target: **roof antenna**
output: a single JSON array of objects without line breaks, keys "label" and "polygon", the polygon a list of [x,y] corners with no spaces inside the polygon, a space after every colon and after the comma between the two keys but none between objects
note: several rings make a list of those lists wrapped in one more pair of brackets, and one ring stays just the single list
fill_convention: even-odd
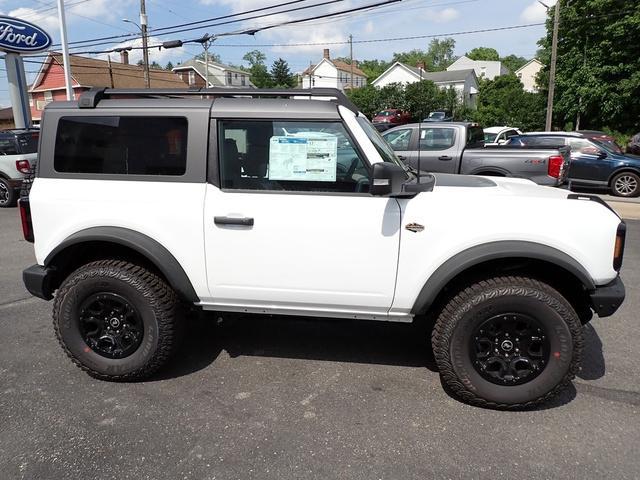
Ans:
[{"label": "roof antenna", "polygon": [[[424,105],[420,104],[419,114],[418,131],[417,160],[417,183],[420,184],[421,182],[421,143],[422,125],[422,121],[424,113],[422,106]],[[423,76],[422,74],[423,72],[422,63],[421,61],[418,65],[420,76],[420,81],[419,86],[422,87]]]}]

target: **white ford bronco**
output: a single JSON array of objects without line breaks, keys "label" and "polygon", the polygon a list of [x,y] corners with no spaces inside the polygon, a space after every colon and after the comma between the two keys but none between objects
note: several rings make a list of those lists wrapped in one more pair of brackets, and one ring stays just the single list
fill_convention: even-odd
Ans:
[{"label": "white ford bronco", "polygon": [[36,175],[29,194],[19,201],[25,238],[34,242],[37,264],[24,270],[24,284],[33,295],[53,300],[53,321],[58,340],[73,362],[91,375],[108,381],[145,379],[165,363],[175,349],[183,305],[218,312],[256,313],[404,322],[433,318],[431,344],[445,387],[467,403],[496,408],[528,407],[548,400],[566,387],[579,369],[583,346],[582,326],[596,313],[601,317],[612,315],[625,298],[619,274],[624,250],[625,223],[599,199],[516,179],[417,173],[402,164],[364,116],[338,90],[130,90],[94,89],[83,94],[77,102],[52,102],[44,112]]}]

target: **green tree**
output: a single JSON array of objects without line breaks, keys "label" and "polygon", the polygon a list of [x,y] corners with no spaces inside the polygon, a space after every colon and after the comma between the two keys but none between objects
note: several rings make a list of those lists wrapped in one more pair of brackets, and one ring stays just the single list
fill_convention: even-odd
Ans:
[{"label": "green tree", "polygon": [[270,72],[272,83],[274,87],[290,88],[296,85],[296,81],[291,72],[287,62],[283,58],[278,58],[278,60],[274,61],[271,68]]},{"label": "green tree", "polygon": [[408,84],[405,88],[405,107],[412,115],[414,121],[419,121],[425,118],[429,112],[446,107],[441,103],[444,98],[443,91],[439,88],[432,81],[424,80],[419,82]]},{"label": "green tree", "polygon": [[[208,55],[208,58],[210,62],[222,63],[221,62],[221,58],[219,54],[210,51]],[[205,53],[204,51],[193,57],[197,60],[205,61]]]},{"label": "green tree", "polygon": [[[560,4],[560,23],[558,42],[554,112],[553,122],[555,127],[575,127],[595,129],[602,129],[608,127],[612,130],[629,133],[640,130],[640,58],[636,39],[640,38],[640,3],[623,0],[586,0],[569,2],[562,0]],[[547,35],[538,43],[542,47],[539,59],[546,66],[538,80],[545,96],[548,82],[553,10],[551,10],[547,23]]]},{"label": "green tree", "polygon": [[347,94],[351,100],[359,109],[363,113],[370,119],[380,110],[379,93],[379,89],[376,88],[369,84],[361,88],[352,89],[347,92]]},{"label": "green tree", "polygon": [[248,52],[243,56],[243,60],[249,64],[248,72],[250,73],[252,83],[258,88],[269,88],[273,86],[273,81],[265,64],[266,56],[264,53],[258,50],[255,50]]},{"label": "green tree", "polygon": [[522,84],[514,74],[497,76],[494,80],[480,80],[477,107],[474,119],[484,126],[508,125],[525,130],[539,130],[543,128],[544,124],[545,97],[539,93],[532,93],[524,91]]},{"label": "green tree", "polygon": [[486,47],[476,47],[470,51],[465,54],[469,59],[480,61],[480,60],[489,61],[498,61],[500,58],[499,53],[494,48]]},{"label": "green tree", "polygon": [[169,61],[164,68],[165,68],[165,70],[171,71],[174,67],[173,63],[170,61]]},{"label": "green tree", "polygon": [[424,63],[427,71],[441,71],[446,69],[455,59],[454,54],[455,40],[451,38],[446,38],[442,40],[436,39],[431,40],[427,50],[414,49],[407,52],[394,53],[393,58],[393,62],[399,61],[409,66],[415,67],[420,63]]},{"label": "green tree", "polygon": [[505,67],[511,72],[513,73],[527,63],[528,61],[526,58],[512,54],[510,54],[500,59]]}]

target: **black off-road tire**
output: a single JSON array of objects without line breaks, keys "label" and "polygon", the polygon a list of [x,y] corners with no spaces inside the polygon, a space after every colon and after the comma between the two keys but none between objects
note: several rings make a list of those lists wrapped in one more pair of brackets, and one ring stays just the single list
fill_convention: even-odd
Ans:
[{"label": "black off-road tire", "polygon": [[0,177],[0,208],[8,208],[15,207],[17,202],[18,192],[12,187],[9,184],[6,180]]},{"label": "black off-road tire", "polygon": [[[483,407],[499,409],[517,409],[530,408],[548,401],[566,388],[579,370],[584,342],[581,322],[573,308],[561,294],[548,285],[532,278],[506,276],[493,278],[478,282],[460,291],[450,299],[440,314],[432,332],[432,346],[443,384],[448,391],[467,403]],[[525,383],[506,385],[493,383],[480,374],[472,359],[472,334],[484,321],[497,315],[512,313],[526,314],[538,321],[548,333],[551,354],[546,365],[538,375]]]},{"label": "black off-road tire", "polygon": [[[80,267],[65,279],[56,294],[53,307],[53,322],[56,335],[64,351],[78,367],[97,378],[112,381],[135,381],[147,378],[164,365],[174,352],[177,346],[178,330],[179,325],[176,319],[178,304],[175,292],[158,276],[142,267],[124,261],[114,260],[103,260],[93,262]],[[86,298],[103,292],[119,295],[128,301],[137,311],[142,321],[143,331],[142,339],[136,350],[125,358],[109,358],[90,348],[81,333],[79,310]]]}]

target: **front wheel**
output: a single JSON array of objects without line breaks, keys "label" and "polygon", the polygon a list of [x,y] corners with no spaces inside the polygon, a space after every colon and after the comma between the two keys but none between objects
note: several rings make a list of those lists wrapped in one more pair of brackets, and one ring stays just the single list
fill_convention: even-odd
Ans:
[{"label": "front wheel", "polygon": [[124,381],[145,379],[166,363],[176,347],[176,312],[177,300],[174,291],[158,276],[142,267],[127,262],[115,260],[105,260],[90,263],[81,267],[64,280],[55,297],[53,312],[53,322],[57,337],[64,350],[76,365],[98,379]]},{"label": "front wheel", "polygon": [[636,197],[640,195],[640,177],[636,174],[632,172],[622,172],[614,177],[611,182],[611,188],[612,192],[615,196],[626,197]]},{"label": "front wheel", "polygon": [[436,322],[432,335],[434,355],[445,387],[462,400],[475,405],[502,409],[530,407],[544,402],[555,396],[567,387],[579,368],[583,345],[582,326],[575,311],[562,295],[545,283],[526,277],[496,277],[472,285],[461,291],[448,302]]}]

